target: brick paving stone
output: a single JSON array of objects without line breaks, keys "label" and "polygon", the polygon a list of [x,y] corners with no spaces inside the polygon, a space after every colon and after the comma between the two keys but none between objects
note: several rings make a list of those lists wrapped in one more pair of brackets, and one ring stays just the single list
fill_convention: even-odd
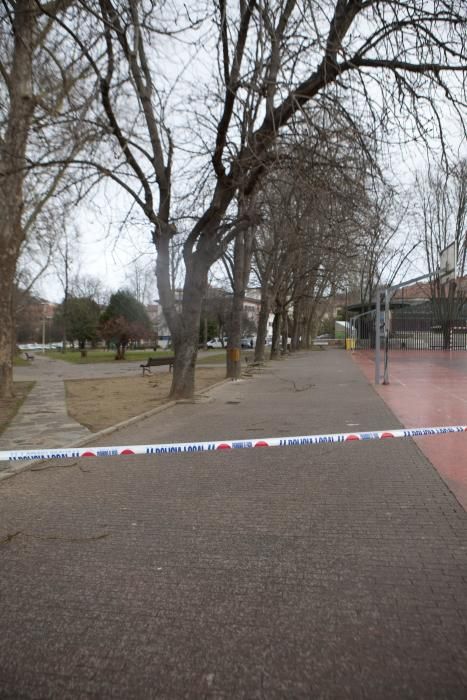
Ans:
[{"label": "brick paving stone", "polygon": [[[0,698],[463,698],[467,697],[467,515],[434,469],[410,439],[336,445],[95,459],[49,463],[0,483],[0,598]],[[396,420],[344,352],[332,351],[299,355],[277,364],[250,380],[220,386],[205,404],[181,404],[111,436],[116,444],[309,434],[335,431],[366,430],[397,427]]]}]

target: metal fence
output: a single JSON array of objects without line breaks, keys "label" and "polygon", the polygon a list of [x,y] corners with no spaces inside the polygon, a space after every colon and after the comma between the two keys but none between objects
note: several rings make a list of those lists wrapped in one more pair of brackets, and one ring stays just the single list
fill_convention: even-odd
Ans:
[{"label": "metal fence", "polygon": [[375,345],[375,312],[373,311],[361,315],[355,319],[350,319],[351,331],[351,336],[353,340],[353,347],[356,349],[374,349]]},{"label": "metal fence", "polygon": [[[467,350],[467,318],[444,320],[436,319],[432,313],[413,313],[413,309],[397,309],[390,312],[388,348],[400,350]],[[371,312],[351,322],[354,349],[375,349],[375,313]],[[383,329],[381,336],[381,348],[384,347],[385,339]]]}]

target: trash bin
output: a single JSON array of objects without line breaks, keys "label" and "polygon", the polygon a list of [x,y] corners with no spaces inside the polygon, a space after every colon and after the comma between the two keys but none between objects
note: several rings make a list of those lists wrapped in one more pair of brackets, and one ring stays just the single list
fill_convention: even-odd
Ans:
[{"label": "trash bin", "polygon": [[348,350],[355,350],[356,344],[356,340],[353,338],[346,338],[345,341],[345,349]]}]

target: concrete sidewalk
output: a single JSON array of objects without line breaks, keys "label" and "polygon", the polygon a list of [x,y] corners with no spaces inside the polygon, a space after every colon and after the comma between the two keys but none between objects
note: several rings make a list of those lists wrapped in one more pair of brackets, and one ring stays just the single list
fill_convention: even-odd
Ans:
[{"label": "concrete sidewalk", "polygon": [[[60,445],[67,446],[72,445],[85,438],[92,435],[91,431],[76,421],[67,413],[64,381],[60,379],[44,378],[37,378],[35,384],[18,412],[9,425],[0,436],[0,450],[7,450],[48,447],[56,444],[59,438]],[[0,462],[0,472],[9,464]]]},{"label": "concrete sidewalk", "polygon": [[[0,436],[0,450],[48,447],[55,444],[66,446],[72,445],[92,435],[90,431],[68,415],[66,403],[64,382],[68,379],[77,379],[116,376],[136,376],[138,367],[135,363],[120,363],[77,365],[59,360],[52,360],[40,354],[36,354],[33,362],[26,366],[14,367],[14,381],[34,381],[35,385],[9,426]],[[0,463],[0,472],[5,464]]]},{"label": "concrete sidewalk", "polygon": [[[410,439],[314,446],[48,463],[0,483],[0,534],[2,615],[0,619],[0,698],[465,698],[467,693],[467,516],[426,458]],[[116,444],[261,437],[397,427],[398,423],[345,352],[330,351],[300,355],[273,365],[254,379],[216,388],[211,403],[179,405],[117,433],[112,440]]]},{"label": "concrete sidewalk", "polygon": [[[26,366],[14,367],[14,381],[34,381],[35,385],[9,426],[0,436],[0,450],[38,448],[54,446],[71,446],[87,438],[91,439],[93,433],[68,415],[65,392],[65,380],[119,377],[134,377],[140,374],[138,362],[122,362],[76,364],[47,357],[37,353],[33,362]],[[8,463],[0,462],[0,473],[8,468]]]},{"label": "concrete sidewalk", "polygon": [[[44,448],[55,446],[70,446],[92,437],[93,433],[68,415],[65,392],[65,380],[119,377],[134,377],[140,374],[139,362],[120,362],[77,364],[50,358],[37,352],[34,361],[26,366],[14,367],[14,381],[34,381],[35,385],[8,427],[0,436],[0,450]],[[153,368],[152,372],[167,372],[167,367]],[[6,470],[8,463],[0,462],[0,473]],[[199,357],[209,357],[209,353],[200,352]]]}]

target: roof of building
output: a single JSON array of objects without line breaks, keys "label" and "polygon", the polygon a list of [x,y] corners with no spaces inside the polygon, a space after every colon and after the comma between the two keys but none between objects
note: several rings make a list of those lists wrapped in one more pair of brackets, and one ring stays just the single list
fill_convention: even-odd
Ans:
[{"label": "roof of building", "polygon": [[[397,308],[416,303],[422,303],[430,300],[432,296],[432,292],[430,282],[419,282],[396,290],[391,296],[390,307]],[[375,308],[375,302],[367,303],[359,302],[346,305],[348,310],[357,313]],[[456,280],[459,290],[467,295],[467,277],[461,277]]]},{"label": "roof of building", "polygon": [[[393,296],[393,299],[399,299],[411,302],[418,301],[425,301],[431,299],[432,291],[430,282],[419,282],[412,285],[398,289]],[[467,277],[461,277],[456,280],[458,290],[467,293]]]}]

